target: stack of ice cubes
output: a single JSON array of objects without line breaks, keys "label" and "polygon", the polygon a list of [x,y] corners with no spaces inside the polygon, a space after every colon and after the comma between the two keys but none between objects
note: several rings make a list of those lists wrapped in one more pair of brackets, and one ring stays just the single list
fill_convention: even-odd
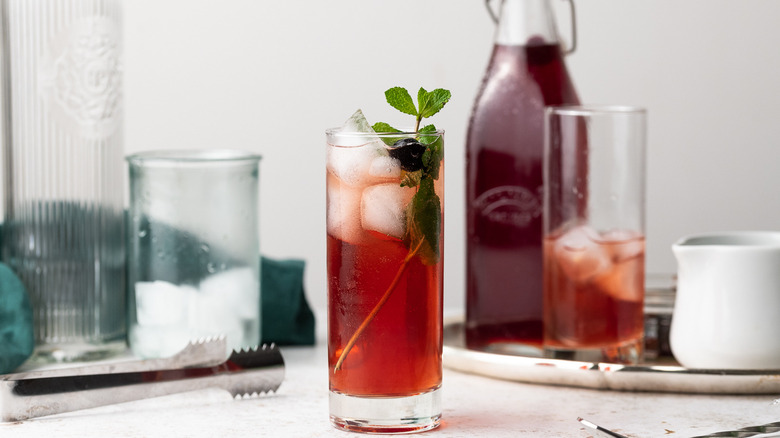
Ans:
[{"label": "stack of ice cubes", "polygon": [[131,345],[135,354],[141,357],[163,357],[173,355],[185,347],[190,340],[223,335],[227,338],[228,348],[236,349],[257,344],[259,333],[259,284],[250,268],[235,268],[213,274],[203,279],[197,286],[179,285],[164,281],[142,282],[135,283],[136,314],[137,323],[130,328]]},{"label": "stack of ice cubes", "polygon": [[644,255],[644,241],[640,233],[627,230],[610,230],[602,233],[586,225],[577,225],[572,227],[556,240],[553,249],[555,258],[565,275],[577,285],[592,283],[598,286],[600,290],[619,300],[632,301],[641,300],[642,296],[635,294],[643,290],[643,284],[635,284],[638,278],[634,268],[627,265]]},{"label": "stack of ice cubes", "polygon": [[354,135],[354,133],[371,134],[375,133],[365,118],[361,110],[357,110],[332,138],[327,154],[328,185],[327,194],[328,198],[327,225],[328,233],[333,237],[352,244],[360,244],[365,235],[365,230],[374,231],[397,238],[402,238],[405,230],[405,209],[414,194],[414,189],[400,186],[401,164],[398,160],[389,156],[385,143],[377,136]]}]

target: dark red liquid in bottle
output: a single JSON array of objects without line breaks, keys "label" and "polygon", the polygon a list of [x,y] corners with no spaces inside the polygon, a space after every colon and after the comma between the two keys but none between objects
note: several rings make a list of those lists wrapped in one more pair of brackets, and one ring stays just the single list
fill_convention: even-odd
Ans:
[{"label": "dark red liquid in bottle", "polygon": [[527,344],[540,347],[543,337],[542,308],[542,177],[544,106],[579,103],[577,96],[567,72],[559,44],[533,44],[533,40],[527,45],[496,45],[472,113],[467,138],[467,298],[466,339],[469,349],[489,349],[507,344]]}]

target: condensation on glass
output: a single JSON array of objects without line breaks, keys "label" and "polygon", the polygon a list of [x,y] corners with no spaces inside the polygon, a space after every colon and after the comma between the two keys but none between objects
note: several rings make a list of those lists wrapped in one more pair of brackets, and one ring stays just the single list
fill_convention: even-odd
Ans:
[{"label": "condensation on glass", "polygon": [[128,212],[128,253],[129,343],[135,355],[146,358],[170,356],[184,348],[190,340],[224,335],[230,349],[256,346],[260,340],[260,316],[259,209],[259,156],[235,150],[214,150],[188,150],[148,151],[129,156],[130,205]]}]

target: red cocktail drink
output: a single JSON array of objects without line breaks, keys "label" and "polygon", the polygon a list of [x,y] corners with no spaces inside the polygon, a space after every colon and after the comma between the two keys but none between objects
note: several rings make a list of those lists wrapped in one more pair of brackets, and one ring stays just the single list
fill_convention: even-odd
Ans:
[{"label": "red cocktail drink", "polygon": [[[418,176],[421,170],[405,165],[404,160],[390,155],[381,134],[346,133],[333,130],[328,132],[327,212],[328,334],[328,351],[331,420],[336,426],[352,430],[389,433],[430,429],[438,424],[441,411],[438,390],[441,384],[442,322],[442,207],[443,169],[437,164],[436,178]],[[418,138],[425,147],[442,147],[442,131],[431,134],[392,134],[396,137]]]},{"label": "red cocktail drink", "polygon": [[624,362],[622,350],[641,349],[641,345],[635,345],[643,340],[644,322],[643,314],[645,242],[643,236],[632,233],[613,233],[602,234],[586,227],[575,227],[563,233],[554,233],[544,238],[545,274],[545,348],[552,350],[568,350],[585,349],[600,350],[604,356],[603,360],[614,362]]}]

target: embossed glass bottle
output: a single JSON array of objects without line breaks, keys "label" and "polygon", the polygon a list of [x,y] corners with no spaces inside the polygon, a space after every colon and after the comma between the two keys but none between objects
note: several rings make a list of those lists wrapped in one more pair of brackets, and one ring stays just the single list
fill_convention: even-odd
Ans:
[{"label": "embossed glass bottle", "polygon": [[122,349],[126,346],[124,250],[122,94],[122,57],[121,2],[117,0],[2,0],[3,58],[3,125],[5,213],[3,232],[3,259],[18,273],[29,292],[33,305],[38,359],[62,361],[94,359]]},{"label": "embossed glass bottle", "polygon": [[579,102],[567,72],[549,0],[502,0],[493,52],[472,112],[467,137],[467,312],[466,335],[468,348],[494,350],[506,348],[516,349],[523,344],[541,348],[542,336],[542,163],[544,106]]}]

